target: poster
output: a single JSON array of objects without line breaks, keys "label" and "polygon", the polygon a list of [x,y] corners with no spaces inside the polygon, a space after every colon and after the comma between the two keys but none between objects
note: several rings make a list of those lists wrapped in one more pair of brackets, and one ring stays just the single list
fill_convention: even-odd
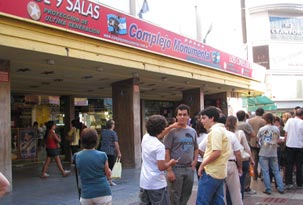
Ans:
[{"label": "poster", "polygon": [[19,141],[18,146],[19,144],[19,155],[20,159],[22,159],[35,158],[37,155],[37,142],[36,144],[37,138],[37,129],[33,128],[26,128],[24,129],[19,129],[19,133],[18,135]]}]

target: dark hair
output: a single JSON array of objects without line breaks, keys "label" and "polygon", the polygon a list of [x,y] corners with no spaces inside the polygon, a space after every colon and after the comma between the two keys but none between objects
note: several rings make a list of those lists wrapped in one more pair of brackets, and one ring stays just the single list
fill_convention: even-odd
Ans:
[{"label": "dark hair", "polygon": [[106,129],[111,129],[112,127],[115,123],[116,122],[112,119],[109,119],[106,123]]},{"label": "dark hair", "polygon": [[226,116],[222,113],[220,113],[219,116],[218,122],[224,124],[226,123]]},{"label": "dark hair", "polygon": [[156,137],[158,135],[166,128],[168,123],[165,117],[160,115],[153,115],[149,117],[146,123],[146,129],[149,134]]},{"label": "dark hair", "polygon": [[83,147],[83,148],[87,149],[91,149],[95,147],[96,147],[97,143],[98,135],[96,130],[91,128],[85,128],[81,133],[81,143]]},{"label": "dark hair", "polygon": [[33,124],[33,127],[38,126],[38,122],[36,120]]},{"label": "dark hair", "polygon": [[229,117],[228,115],[225,125],[226,129],[232,132],[235,132],[237,128],[237,118],[234,116],[230,115]]},{"label": "dark hair", "polygon": [[72,126],[78,128],[78,125],[77,120],[72,120],[71,122]]},{"label": "dark hair", "polygon": [[197,121],[196,125],[196,129],[195,129],[197,133],[197,134],[199,138],[199,134],[203,133],[207,133],[207,130],[206,129],[200,120],[198,121]]},{"label": "dark hair", "polygon": [[246,117],[246,113],[242,110],[241,110],[237,112],[236,115],[239,121],[244,121]]},{"label": "dark hair", "polygon": [[295,113],[297,117],[298,116],[300,117],[303,116],[303,109],[302,108],[298,108]]},{"label": "dark hair", "polygon": [[264,109],[262,108],[257,108],[256,113],[257,116],[262,116],[264,113]]},{"label": "dark hair", "polygon": [[209,117],[210,118],[214,117],[212,118],[214,118],[214,122],[218,122],[219,116],[219,112],[217,108],[213,106],[209,106],[211,107],[208,107],[200,112],[200,115],[205,115]]},{"label": "dark hair", "polygon": [[179,110],[187,110],[188,115],[190,115],[190,110],[189,106],[184,104],[180,104],[180,106],[179,104],[175,110],[175,114],[177,117],[178,111]]},{"label": "dark hair", "polygon": [[268,113],[263,114],[263,118],[266,122],[267,123],[273,124],[274,122],[274,115],[272,113],[266,112]]},{"label": "dark hair", "polygon": [[196,131],[197,130],[197,126],[199,125],[197,125],[199,121],[200,117],[199,111],[198,113],[195,113],[191,120],[192,129],[193,127]]},{"label": "dark hair", "polygon": [[55,121],[49,120],[51,121],[49,121],[45,123],[46,129],[44,137],[44,139],[47,139],[48,136],[50,131],[54,124],[55,125],[56,124]]},{"label": "dark hair", "polygon": [[274,122],[278,122],[281,126],[284,126],[283,120],[279,117],[277,116],[274,117]]}]

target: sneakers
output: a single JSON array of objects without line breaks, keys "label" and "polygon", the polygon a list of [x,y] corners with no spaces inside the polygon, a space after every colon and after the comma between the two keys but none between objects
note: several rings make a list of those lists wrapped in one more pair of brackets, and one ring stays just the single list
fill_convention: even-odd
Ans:
[{"label": "sneakers", "polygon": [[271,195],[271,192],[269,191],[265,191],[262,193],[269,195]]},{"label": "sneakers", "polygon": [[249,188],[245,190],[245,193],[251,195],[257,194],[256,193],[256,191],[252,189]]},{"label": "sneakers", "polygon": [[285,185],[285,190],[291,190],[295,187],[291,184],[287,185]]},{"label": "sneakers", "polygon": [[280,194],[284,194],[284,191],[282,190],[278,190],[278,191]]},{"label": "sneakers", "polygon": [[46,174],[42,174],[41,173],[40,178],[46,178],[50,176],[48,173],[44,173]]},{"label": "sneakers", "polygon": [[117,184],[113,182],[110,182],[110,186],[116,186]]},{"label": "sneakers", "polygon": [[63,172],[62,176],[65,177],[67,176],[70,175],[71,171],[69,170],[64,170],[64,174]]}]

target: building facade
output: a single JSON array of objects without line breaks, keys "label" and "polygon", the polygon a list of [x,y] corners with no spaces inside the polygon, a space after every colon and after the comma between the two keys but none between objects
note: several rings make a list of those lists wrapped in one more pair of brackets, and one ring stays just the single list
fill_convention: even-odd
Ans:
[{"label": "building facade", "polygon": [[288,111],[292,111],[295,106],[303,106],[302,102],[303,100],[303,83],[302,85],[303,77],[303,2],[299,0],[293,0],[285,1],[279,0],[253,1],[247,0],[246,2],[247,32],[249,52],[249,60],[266,67],[266,95],[270,97],[276,104],[278,108],[278,112]]},{"label": "building facade", "polygon": [[[142,135],[144,131],[144,121],[147,115],[154,114],[164,114],[171,111],[176,104],[185,103],[191,107],[192,115],[207,106],[212,105],[219,107],[227,114],[240,104],[237,99],[249,93],[259,94],[263,93],[262,68],[238,57],[169,31],[100,4],[85,0],[56,2],[47,0],[41,1],[23,1],[13,0],[9,1],[1,0],[0,7],[0,110],[0,136],[1,152],[0,163],[1,170],[11,180],[12,157],[11,152],[14,138],[12,129],[17,123],[16,115],[12,114],[15,109],[15,104],[21,99],[21,106],[36,103],[36,111],[28,110],[26,118],[35,115],[32,119],[51,119],[52,111],[44,112],[43,104],[45,97],[50,104],[57,104],[60,99],[60,108],[51,109],[59,112],[58,116],[60,123],[64,124],[62,138],[66,135],[71,120],[75,118],[77,99],[81,98],[106,99],[111,98],[112,104],[112,116],[116,123],[116,130],[118,134],[122,153],[124,153],[123,162],[124,166],[139,167],[141,163],[140,144]],[[151,105],[151,101],[167,102],[160,113],[156,111],[147,112],[146,108]],[[41,118],[42,113],[48,113],[46,118]],[[101,103],[95,102],[97,106]],[[25,96],[20,98],[15,96]]]}]

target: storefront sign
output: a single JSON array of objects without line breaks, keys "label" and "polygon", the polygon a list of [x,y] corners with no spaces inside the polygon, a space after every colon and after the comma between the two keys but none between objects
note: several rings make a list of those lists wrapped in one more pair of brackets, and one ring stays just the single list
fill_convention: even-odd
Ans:
[{"label": "storefront sign", "polygon": [[85,0],[21,0],[0,0],[0,14],[4,15],[7,14],[47,25],[58,27],[66,30],[112,42],[163,55],[201,65],[206,66],[246,77],[252,78],[253,74],[251,64],[247,61],[213,48],[202,43],[185,37],[153,25],[129,15],[114,10],[100,4]]},{"label": "storefront sign", "polygon": [[269,17],[270,23],[270,27],[271,39],[278,40],[282,40],[303,41],[303,18],[297,18],[291,17],[293,18],[285,17],[275,17],[271,16]]}]

